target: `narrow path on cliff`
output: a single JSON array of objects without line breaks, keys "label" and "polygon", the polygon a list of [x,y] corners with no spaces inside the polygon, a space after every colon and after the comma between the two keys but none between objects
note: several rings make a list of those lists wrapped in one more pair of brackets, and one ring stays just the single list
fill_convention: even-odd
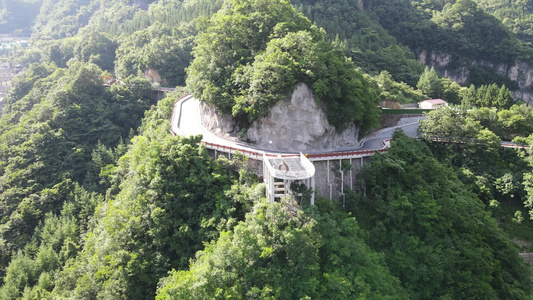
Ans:
[{"label": "narrow path on cliff", "polygon": [[[188,95],[179,99],[175,102],[171,118],[171,129],[174,134],[183,136],[202,135],[203,137],[202,141],[208,145],[211,149],[228,150],[237,150],[258,159],[262,159],[262,154],[271,155],[291,155],[298,154],[298,152],[285,152],[268,149],[263,149],[247,143],[230,140],[219,137],[208,130],[203,126],[199,101],[190,95]],[[401,128],[409,137],[417,137],[419,124],[418,120],[426,117],[421,117],[417,119],[409,119],[409,123],[397,126],[381,129],[369,134],[360,142],[361,146],[352,148],[340,148],[333,151],[325,152],[309,152],[309,158],[312,160],[369,156],[373,155],[377,151],[384,151],[389,146],[389,142],[395,130]],[[507,141],[501,141],[502,147],[513,148],[521,148],[530,146],[523,146]]]},{"label": "narrow path on cliff", "polygon": [[[239,149],[241,151],[246,151],[270,154],[295,154],[298,152],[284,152],[268,149],[259,148],[244,142],[238,142],[222,138],[214,134],[205,128],[202,124],[200,102],[190,95],[182,98],[175,102],[171,120],[171,126],[172,130],[175,134],[184,136],[197,135],[203,135],[202,141],[208,143]],[[408,124],[382,129],[370,134],[361,141],[362,146],[355,148],[340,148],[334,151],[323,153],[319,153],[309,152],[309,154],[315,154],[336,156],[337,152],[339,154],[350,152],[368,152],[368,156],[372,155],[374,151],[386,148],[386,141],[390,140],[394,131],[398,128],[402,128],[407,135],[416,138],[418,126],[418,120]]]}]

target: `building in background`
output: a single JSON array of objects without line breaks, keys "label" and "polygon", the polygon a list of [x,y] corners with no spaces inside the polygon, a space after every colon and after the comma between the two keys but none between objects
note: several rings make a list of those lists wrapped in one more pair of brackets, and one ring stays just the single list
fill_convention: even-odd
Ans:
[{"label": "building in background", "polygon": [[446,106],[448,106],[448,103],[445,101],[441,99],[431,99],[429,100],[425,100],[418,103],[419,108],[422,109],[437,109]]}]

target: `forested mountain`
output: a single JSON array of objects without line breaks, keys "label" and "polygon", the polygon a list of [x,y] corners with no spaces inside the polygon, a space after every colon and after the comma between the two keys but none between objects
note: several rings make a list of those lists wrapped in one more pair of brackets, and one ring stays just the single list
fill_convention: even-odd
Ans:
[{"label": "forested mountain", "polygon": [[503,24],[507,26],[519,35],[520,38],[530,43],[533,42],[533,21],[532,17],[533,11],[533,3],[529,0],[514,0],[510,1],[492,0],[477,0],[476,2],[480,4],[486,11],[492,14],[502,21]]},{"label": "forested mountain", "polygon": [[367,72],[378,73],[386,69],[396,80],[415,85],[423,68],[416,60],[414,52],[406,46],[402,45],[382,26],[373,13],[373,9],[367,7],[367,1],[354,0],[344,1],[335,0],[325,1],[293,0],[292,2],[298,9],[319,26],[325,29],[330,39],[335,41],[354,62],[357,66],[362,68]]},{"label": "forested mountain", "polygon": [[408,291],[410,299],[431,299],[440,298],[463,299],[474,298],[515,299],[528,299],[530,292],[528,270],[516,255],[517,250],[500,230],[482,203],[458,178],[453,169],[437,161],[427,146],[421,142],[410,139],[397,132],[394,137],[394,145],[385,155],[375,157],[371,165],[363,169],[363,179],[366,195],[352,194],[352,211],[362,228],[368,232],[368,242],[371,247],[382,251],[392,274],[398,277]]},{"label": "forested mountain", "polygon": [[[518,255],[517,241],[527,253],[532,250],[533,182],[533,153],[529,150],[503,149],[501,139],[533,145],[533,111],[528,105],[513,102],[512,92],[524,85],[477,63],[481,60],[499,64],[532,61],[530,39],[531,1],[279,0],[59,0],[27,1],[2,1],[1,30],[23,32],[33,22],[30,48],[11,50],[10,63],[24,65],[24,70],[13,79],[0,122],[0,299],[184,299],[193,298],[316,299],[466,299],[531,299],[531,268]],[[172,137],[168,122],[174,101],[186,91],[240,120],[242,127],[265,115],[276,102],[288,96],[299,81],[308,84],[338,131],[353,122],[364,132],[379,126],[378,100],[412,103],[428,98],[444,98],[456,107],[428,114],[421,140],[412,140],[398,132],[389,151],[366,162],[354,191],[348,192],[345,203],[318,198],[316,207],[302,207],[289,201],[267,204],[263,183],[247,167],[246,157],[212,159],[197,137]],[[440,75],[440,71],[468,68],[470,78],[461,85]],[[153,86],[178,86],[156,105],[151,96]],[[437,52],[451,56],[449,64],[439,69],[425,66]],[[13,18],[22,8],[28,11],[25,18]],[[32,9],[39,7],[41,13],[32,21]],[[109,78],[118,79],[119,84],[103,85]],[[423,52],[427,59],[419,64]]]},{"label": "forested mountain", "polygon": [[0,3],[0,34],[13,34],[25,36],[29,36],[31,32],[31,28],[34,20],[38,13],[43,0],[2,0]]},{"label": "forested mountain", "polygon": [[[261,6],[254,6],[254,2],[242,1],[234,1],[212,17],[206,27],[195,40],[196,46],[193,52],[194,60],[188,69],[187,85],[193,95],[224,113],[231,114],[246,126],[261,117],[267,116],[269,111],[279,100],[288,96],[298,83],[302,82],[311,87],[318,101],[324,105],[329,122],[341,133],[352,122],[364,131],[374,126],[378,121],[376,107],[378,103],[369,83],[360,73],[355,70],[355,66],[334,47],[325,41],[324,33],[317,26],[312,26],[308,19],[294,10],[290,3],[282,1],[268,1]],[[232,29],[227,31],[228,26]]]},{"label": "forested mountain", "polygon": [[[529,87],[528,83],[480,62],[503,63],[511,66],[516,60],[529,62],[533,51],[521,34],[517,36],[510,29],[509,17],[502,23],[489,13],[500,17],[503,11],[513,11],[514,20],[526,21],[529,15],[528,6],[522,1],[477,1],[471,0],[451,1],[411,1],[403,0],[387,1],[339,0],[318,1],[292,0],[292,4],[310,20],[326,30],[328,39],[335,42],[354,63],[368,73],[377,74],[384,70],[388,71],[396,81],[403,81],[414,87],[423,68],[416,61],[423,58],[432,65],[431,55],[419,56],[424,53],[451,55],[448,63],[440,68],[440,72],[462,72],[466,77],[453,77],[462,84],[503,84],[515,90],[524,84]],[[40,46],[19,62],[35,62],[42,58],[63,66],[68,60],[81,55],[75,53],[78,42],[77,36],[88,36],[105,32],[132,50],[147,45],[138,35],[136,41],[124,42],[136,31],[160,24],[170,27],[151,35],[151,47],[178,47],[184,54],[155,61],[150,56],[169,55],[169,51],[134,50],[144,56],[125,62],[128,73],[136,70],[143,72],[153,67],[164,74],[163,79],[166,84],[183,84],[172,77],[190,63],[191,58],[186,55],[192,46],[185,41],[176,42],[196,35],[194,21],[197,16],[210,16],[222,6],[222,0],[158,1],[99,1],[63,0],[59,1],[44,1],[34,27],[33,43]],[[168,30],[180,24],[189,27],[184,35],[183,28],[174,33]],[[167,69],[162,61],[179,62]],[[521,90],[520,97],[529,97],[529,93]],[[111,66],[98,65],[104,69],[111,70]],[[118,69],[119,75],[127,75]],[[93,49],[101,53],[102,49]],[[526,29],[518,31],[524,33]]]}]

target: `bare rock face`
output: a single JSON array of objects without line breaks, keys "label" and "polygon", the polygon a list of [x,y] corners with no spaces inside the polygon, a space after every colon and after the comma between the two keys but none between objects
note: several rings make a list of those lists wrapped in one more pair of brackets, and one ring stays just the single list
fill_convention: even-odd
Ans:
[{"label": "bare rock face", "polygon": [[274,106],[269,115],[254,122],[247,132],[246,138],[254,143],[261,148],[283,151],[297,151],[308,152],[340,149],[346,147],[353,147],[358,145],[358,137],[359,129],[352,124],[347,130],[340,134],[336,132],[334,127],[330,125],[324,112],[318,106],[311,90],[307,85],[301,83],[297,85],[290,99],[280,102]]},{"label": "bare rock face", "polygon": [[235,140],[238,132],[240,128],[236,125],[232,116],[228,114],[221,114],[217,112],[213,106],[208,106],[203,102],[201,103],[202,117],[202,122],[204,127],[216,135],[223,138],[228,139]]},{"label": "bare rock face", "polygon": [[[330,125],[324,112],[318,106],[312,91],[307,85],[299,83],[291,97],[275,105],[268,116],[255,121],[247,131],[245,137],[246,141],[257,147],[270,150],[296,152],[315,152],[327,150],[341,150],[345,148],[352,148],[359,145],[358,140],[359,129],[353,124],[341,134],[337,133],[334,127]],[[235,123],[231,115],[224,115],[217,113],[213,107],[202,104],[202,120],[204,127],[220,137],[233,140],[237,139],[239,128]]]},{"label": "bare rock face", "polygon": [[144,78],[148,79],[153,83],[167,84],[167,80],[161,77],[158,71],[159,70],[153,69],[155,68],[151,68],[149,69],[148,69],[143,72]]},{"label": "bare rock face", "polygon": [[[519,84],[519,90],[513,92],[514,99],[519,99],[531,105],[533,104],[533,94],[531,91],[533,87],[533,67],[527,63],[517,61],[512,64],[505,64],[503,63],[497,64],[484,60],[480,60],[472,62],[475,65],[482,66],[491,68],[499,75],[505,76]],[[422,63],[434,68],[443,74],[445,77],[462,85],[466,83],[470,75],[469,69],[465,66],[451,71],[448,66],[452,60],[452,55],[445,53],[441,53],[434,51],[429,52],[425,50],[419,54],[418,60]]]}]

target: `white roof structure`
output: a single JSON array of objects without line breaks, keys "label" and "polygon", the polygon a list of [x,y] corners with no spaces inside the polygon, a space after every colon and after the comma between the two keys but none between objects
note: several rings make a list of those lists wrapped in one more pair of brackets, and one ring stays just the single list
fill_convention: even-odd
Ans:
[{"label": "white roof structure", "polygon": [[431,99],[429,100],[425,100],[418,103],[420,108],[425,109],[434,109],[439,108],[445,106],[447,106],[447,102],[441,99]]},{"label": "white roof structure", "polygon": [[[298,155],[263,155],[263,175],[267,190],[267,197],[272,203],[277,198],[281,198],[290,194],[290,182],[301,181],[314,191],[315,185],[314,177],[315,173],[315,168],[313,164],[308,158],[301,153]],[[311,205],[314,205],[314,193],[311,194]]]},{"label": "white roof structure", "polygon": [[300,180],[307,179],[313,177],[315,172],[315,168],[313,164],[301,153],[300,156],[292,157],[268,157],[264,154],[264,160],[268,169],[270,174],[274,177],[279,179],[294,180]]}]

